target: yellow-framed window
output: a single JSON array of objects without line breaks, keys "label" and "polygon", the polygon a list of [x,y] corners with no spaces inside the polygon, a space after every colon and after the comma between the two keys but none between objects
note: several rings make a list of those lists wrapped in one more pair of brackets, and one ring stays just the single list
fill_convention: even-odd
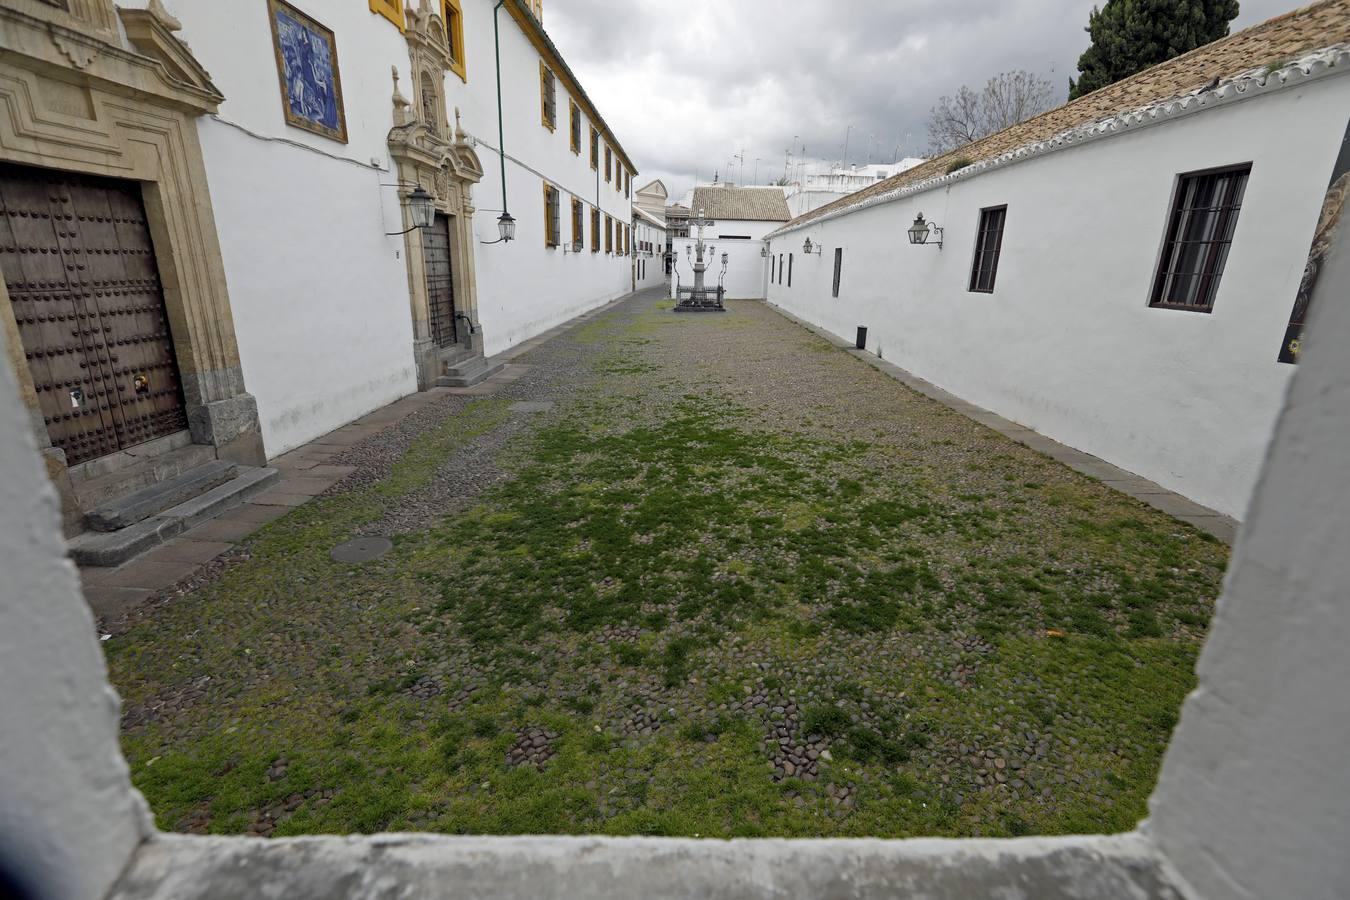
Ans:
[{"label": "yellow-framed window", "polygon": [[541,110],[541,123],[552,132],[556,129],[557,119],[557,82],[555,74],[541,60],[540,65]]},{"label": "yellow-framed window", "polygon": [[611,217],[606,214],[605,221],[605,251],[608,255],[613,252],[613,221]]},{"label": "yellow-framed window", "polygon": [[571,201],[572,229],[572,240],[574,252],[579,252],[583,245],[584,236],[583,209],[582,201],[574,196]]},{"label": "yellow-framed window", "polygon": [[545,223],[545,242],[547,247],[557,247],[561,240],[560,203],[560,193],[557,188],[545,183],[543,187]]},{"label": "yellow-framed window", "polygon": [[599,166],[599,134],[597,129],[593,127],[590,130],[590,165],[593,170],[598,170]]},{"label": "yellow-framed window", "polygon": [[405,21],[402,0],[369,0],[369,8],[372,13],[378,14],[387,19],[402,31],[405,29]]},{"label": "yellow-framed window", "polygon": [[611,148],[606,144],[605,153],[604,178],[607,183],[611,182],[612,176],[613,153]]},{"label": "yellow-framed window", "polygon": [[463,80],[467,82],[463,13],[460,0],[442,0],[442,11],[447,33],[446,37],[451,61],[450,69]]},{"label": "yellow-framed window", "polygon": [[580,155],[582,147],[582,117],[580,108],[575,102],[569,101],[570,113],[570,148],[574,154]]},{"label": "yellow-framed window", "polygon": [[591,212],[591,249],[593,253],[599,253],[601,246],[601,239],[600,235],[601,227],[600,211],[594,207]]},{"label": "yellow-framed window", "polygon": [[631,255],[632,231],[631,226],[624,225],[624,251],[626,256]]}]

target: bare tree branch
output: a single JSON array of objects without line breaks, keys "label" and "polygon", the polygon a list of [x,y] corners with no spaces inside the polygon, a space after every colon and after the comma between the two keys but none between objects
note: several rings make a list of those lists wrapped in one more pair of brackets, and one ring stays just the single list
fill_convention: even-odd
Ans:
[{"label": "bare tree branch", "polygon": [[930,112],[929,127],[929,152],[933,155],[940,155],[1046,111],[1054,105],[1054,90],[1050,81],[1020,69],[1000,74],[990,79],[978,94],[967,86],[962,86],[955,97],[942,96]]}]

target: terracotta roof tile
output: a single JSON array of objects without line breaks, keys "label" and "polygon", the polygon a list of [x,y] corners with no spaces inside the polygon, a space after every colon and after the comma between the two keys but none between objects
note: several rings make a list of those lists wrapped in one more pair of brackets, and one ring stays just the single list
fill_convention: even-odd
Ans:
[{"label": "terracotta roof tile", "polygon": [[1169,60],[1028,120],[964,146],[792,220],[785,228],[794,227],[844,210],[901,187],[942,175],[957,161],[981,162],[1038,141],[1045,141],[1068,130],[1200,89],[1214,80],[1232,77],[1260,66],[1281,64],[1311,52],[1350,40],[1350,0],[1326,0],[1277,17]]},{"label": "terracotta roof tile", "polygon": [[692,204],[692,210],[700,210],[714,220],[738,220],[787,222],[791,216],[782,188],[742,187],[717,187],[695,187]]}]

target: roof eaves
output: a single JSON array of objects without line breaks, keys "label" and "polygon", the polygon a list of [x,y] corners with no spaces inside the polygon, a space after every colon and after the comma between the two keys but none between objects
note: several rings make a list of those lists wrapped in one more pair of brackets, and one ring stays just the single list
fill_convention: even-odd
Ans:
[{"label": "roof eaves", "polygon": [[878,205],[891,202],[977,176],[986,172],[1072,146],[1077,146],[1126,131],[1163,123],[1222,105],[1280,90],[1288,86],[1350,71],[1350,42],[1343,42],[1315,51],[1276,69],[1257,67],[1221,81],[1211,90],[1202,89],[1171,97],[1068,129],[1046,140],[1029,142],[1012,150],[986,158],[952,172],[900,185],[891,190],[847,204],[821,215],[804,214],[765,236],[765,240]]}]

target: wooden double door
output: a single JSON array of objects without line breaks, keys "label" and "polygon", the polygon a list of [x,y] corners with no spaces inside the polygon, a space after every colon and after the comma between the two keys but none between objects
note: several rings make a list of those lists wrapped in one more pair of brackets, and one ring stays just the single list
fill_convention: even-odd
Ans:
[{"label": "wooden double door", "polygon": [[458,328],[452,264],[450,218],[446,215],[437,213],[432,227],[422,229],[424,265],[429,307],[430,329],[433,341],[439,348],[449,348],[458,342]]},{"label": "wooden double door", "polygon": [[138,183],[4,164],[0,166],[0,265],[42,415],[53,445],[64,450],[70,466],[187,428],[186,412],[155,255]]}]

